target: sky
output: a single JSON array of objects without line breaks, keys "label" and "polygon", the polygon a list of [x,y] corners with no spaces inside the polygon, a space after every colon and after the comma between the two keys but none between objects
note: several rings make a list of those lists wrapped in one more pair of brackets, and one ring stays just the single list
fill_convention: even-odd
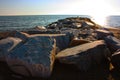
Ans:
[{"label": "sky", "polygon": [[91,15],[98,16],[115,15],[120,15],[120,0],[0,0],[0,15],[62,15],[60,14],[65,15]]},{"label": "sky", "polygon": [[107,16],[112,15],[120,15],[120,0],[0,0],[0,16],[13,15],[88,15],[92,17],[95,21],[96,22],[102,25],[103,24],[104,24],[106,20],[105,20]]}]

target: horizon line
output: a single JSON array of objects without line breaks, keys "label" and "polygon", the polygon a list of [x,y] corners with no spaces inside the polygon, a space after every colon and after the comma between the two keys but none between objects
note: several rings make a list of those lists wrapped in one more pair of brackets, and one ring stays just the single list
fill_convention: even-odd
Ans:
[{"label": "horizon line", "polygon": [[[92,16],[89,14],[24,14],[20,15],[18,14],[14,15],[10,14],[12,15],[0,15],[1,16],[33,16],[46,15],[64,15],[62,16],[67,15],[72,15],[75,16],[73,15],[79,16],[83,15],[84,16]],[[114,14],[112,15],[107,15],[110,16],[120,16],[119,14]]]}]

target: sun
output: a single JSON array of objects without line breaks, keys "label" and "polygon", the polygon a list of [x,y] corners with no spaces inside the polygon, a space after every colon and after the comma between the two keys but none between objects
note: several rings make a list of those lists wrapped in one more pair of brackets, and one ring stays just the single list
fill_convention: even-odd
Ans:
[{"label": "sun", "polygon": [[98,24],[102,26],[106,25],[106,21],[107,15],[103,15],[100,14],[96,15],[91,16],[93,21]]}]

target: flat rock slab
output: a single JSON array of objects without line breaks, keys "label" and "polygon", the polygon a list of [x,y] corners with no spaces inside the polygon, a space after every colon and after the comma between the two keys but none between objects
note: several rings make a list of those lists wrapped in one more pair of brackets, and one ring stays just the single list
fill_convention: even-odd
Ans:
[{"label": "flat rock slab", "polygon": [[83,39],[73,39],[70,43],[69,47],[73,47],[79,45],[86,44],[84,43],[88,43],[91,42]]},{"label": "flat rock slab", "polygon": [[56,42],[55,41],[52,37],[48,36],[33,36],[28,38],[27,42],[20,46],[16,46],[16,48],[9,53],[7,59],[7,63],[10,69],[14,72],[20,75],[26,76],[37,77],[41,77],[45,78],[50,76],[53,68],[53,64],[55,59]]},{"label": "flat rock slab", "polygon": [[56,59],[57,59],[62,63],[69,64],[73,64],[79,67],[80,70],[85,71],[89,70],[89,68],[91,68],[94,64],[96,65],[100,65],[104,59],[107,59],[110,55],[110,53],[107,47],[106,46],[106,45],[103,40],[99,40],[101,41],[96,41],[89,43],[88,43],[81,45],[70,48],[68,48],[60,52],[56,55]]}]

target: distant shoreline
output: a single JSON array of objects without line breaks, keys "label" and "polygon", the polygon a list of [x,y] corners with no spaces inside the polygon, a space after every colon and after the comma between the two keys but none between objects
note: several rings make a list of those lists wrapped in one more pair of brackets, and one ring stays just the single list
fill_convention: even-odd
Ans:
[{"label": "distant shoreline", "polygon": [[[82,16],[80,15],[82,14],[41,14],[37,15],[0,15],[1,16],[42,16],[46,15],[45,16],[50,15],[54,16],[52,15],[60,16],[58,15],[63,16],[71,15],[76,16]],[[115,17],[119,16],[120,16],[120,15],[107,15],[110,16],[117,16]],[[92,16],[90,15],[82,15],[83,16]]]},{"label": "distant shoreline", "polygon": [[[87,17],[91,19],[92,19],[92,17],[88,15],[57,15],[57,14],[55,15],[51,14],[53,15],[49,14],[45,14],[47,15],[8,15],[0,16],[0,30],[7,29],[13,29],[28,28],[32,28],[36,26],[45,26],[53,22],[56,22],[58,20],[70,17],[78,17],[76,16],[83,17]],[[116,16],[112,15],[114,16],[110,16],[110,19],[109,17],[107,21],[109,22],[106,23],[104,23],[109,25],[102,25],[105,26],[109,26],[116,27],[116,28],[120,26],[120,22],[119,24],[120,20],[120,16],[114,15]]]}]

